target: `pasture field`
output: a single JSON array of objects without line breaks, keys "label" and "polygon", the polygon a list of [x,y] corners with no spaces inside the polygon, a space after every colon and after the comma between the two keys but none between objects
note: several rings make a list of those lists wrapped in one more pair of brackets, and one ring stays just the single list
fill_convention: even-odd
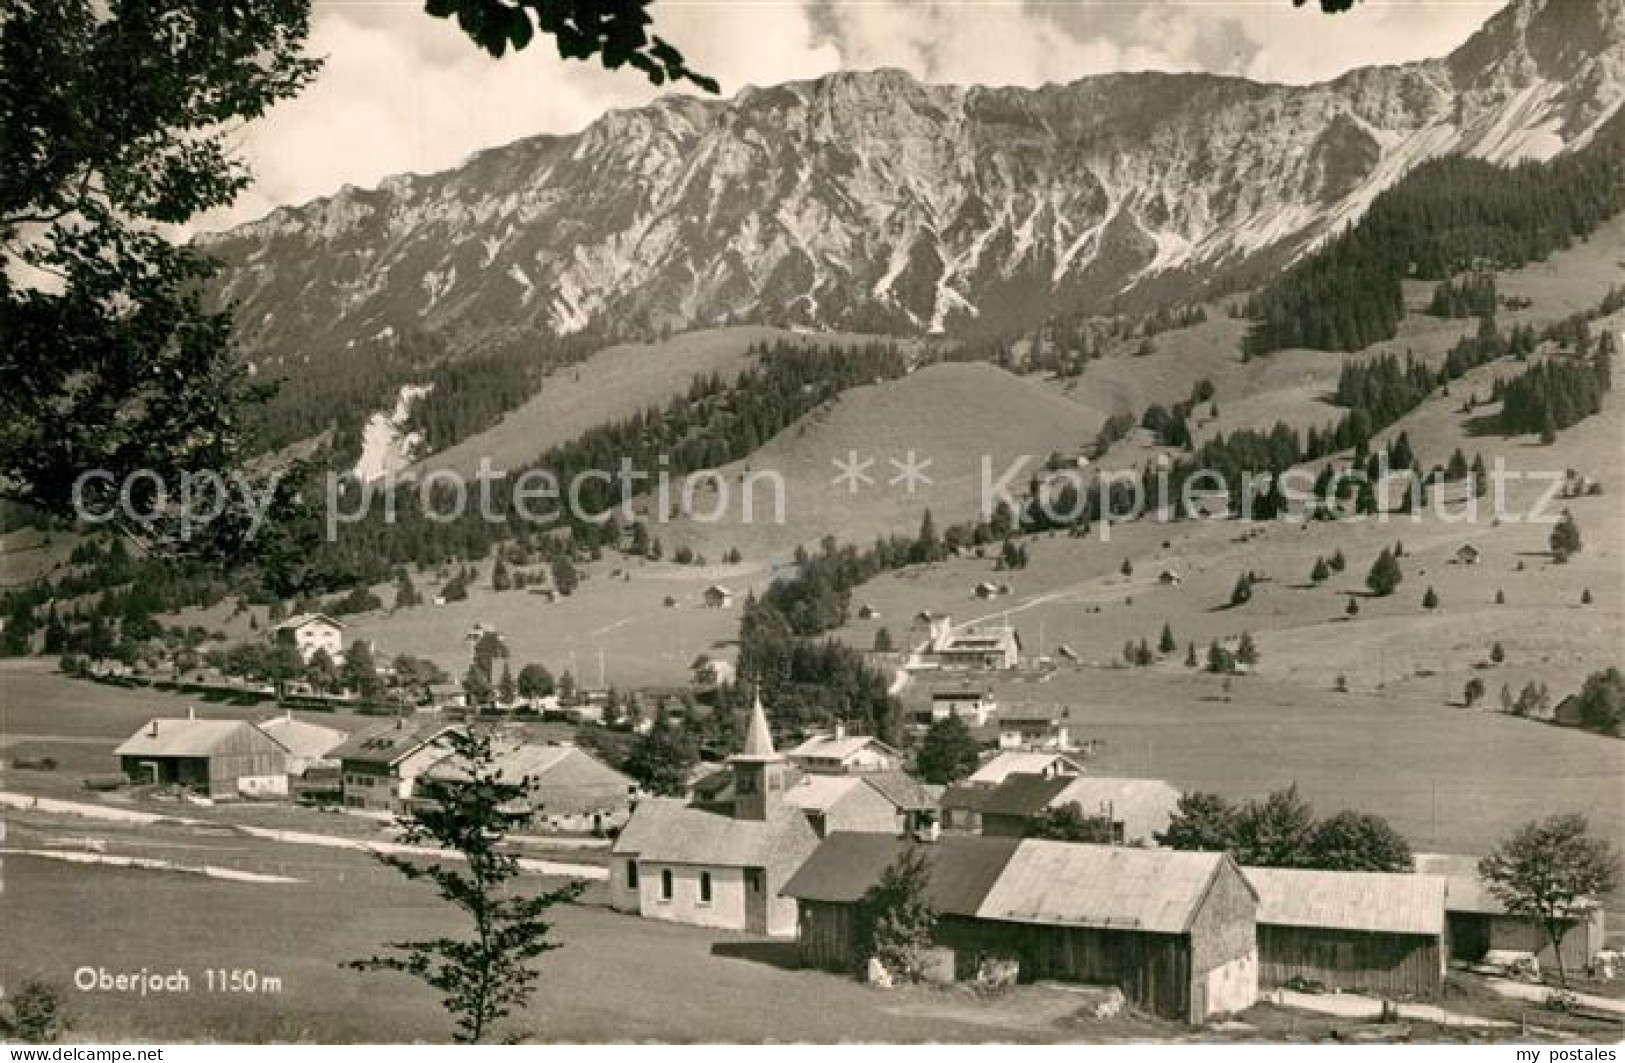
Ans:
[{"label": "pasture field", "polygon": [[[68,989],[78,1037],[92,1040],[357,1041],[444,1040],[450,1029],[432,993],[405,976],[352,972],[339,964],[378,952],[383,942],[466,931],[431,894],[359,855],[261,843],[263,861],[302,881],[283,885],[249,885],[186,874],[64,864],[32,857],[7,856],[0,919],[7,928],[7,947],[0,956],[0,980],[38,974],[68,986],[81,965],[124,971],[189,972],[191,992],[142,998]],[[1055,1040],[1089,1036],[1066,1022],[1085,998],[1059,991],[1023,990],[1014,1000],[981,1003],[967,993],[877,992],[839,975],[793,969],[793,945],[641,920],[598,907],[590,903],[554,911],[555,933],[563,948],[546,956],[537,1002],[505,1025],[513,1034],[555,1041],[795,1041]],[[280,981],[276,992],[212,994],[203,987],[204,968],[247,969]],[[1177,1029],[1161,1021],[1129,1020],[1109,1027],[1114,1036],[1177,1036]],[[190,843],[241,847],[242,839]]]},{"label": "pasture field", "polygon": [[427,456],[412,467],[420,474],[443,469],[469,476],[479,470],[481,459],[489,459],[493,470],[511,470],[534,460],[549,448],[571,441],[591,429],[663,404],[686,391],[694,378],[714,374],[730,382],[750,365],[749,348],[754,344],[789,343],[808,346],[849,346],[881,341],[879,337],[839,333],[812,335],[765,327],[732,327],[688,332],[660,342],[620,344],[598,351],[582,362],[556,371],[545,378],[535,396],[503,417],[498,424],[434,455]]}]

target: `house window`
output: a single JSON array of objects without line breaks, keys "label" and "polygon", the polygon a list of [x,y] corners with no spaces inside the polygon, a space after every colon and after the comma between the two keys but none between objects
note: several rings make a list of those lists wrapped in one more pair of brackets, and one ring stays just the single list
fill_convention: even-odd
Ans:
[{"label": "house window", "polygon": [[674,888],[673,879],[673,874],[670,868],[666,868],[661,870],[661,900],[669,902],[673,897]]},{"label": "house window", "polygon": [[699,904],[710,904],[712,901],[712,880],[710,872],[706,871],[701,873],[699,887]]},{"label": "house window", "polygon": [[629,860],[626,865],[626,887],[632,890],[636,890],[639,885],[638,866],[636,860]]},{"label": "house window", "polygon": [[762,870],[758,868],[747,868],[745,871],[745,878],[748,889],[753,893],[758,893],[762,892],[763,885],[762,880]]}]

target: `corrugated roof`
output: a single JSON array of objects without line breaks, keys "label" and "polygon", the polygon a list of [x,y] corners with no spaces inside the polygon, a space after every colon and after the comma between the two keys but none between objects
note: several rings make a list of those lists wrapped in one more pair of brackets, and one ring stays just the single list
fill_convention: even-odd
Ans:
[{"label": "corrugated roof", "polygon": [[772,807],[767,821],[736,819],[730,815],[695,807],[674,799],[652,798],[640,802],[611,850],[616,854],[637,856],[641,860],[671,864],[782,868],[795,866],[818,845],[818,838],[799,809],[786,805]]},{"label": "corrugated roof", "polygon": [[888,835],[842,831],[826,838],[783,888],[782,895],[802,900],[849,904],[860,900],[906,847],[915,846],[926,858],[929,869],[927,900],[937,914],[973,916],[1019,843],[1014,839],[951,835],[930,843],[918,843]]},{"label": "corrugated roof", "polygon": [[1140,849],[1030,839],[1021,841],[1010,862],[975,914],[982,918],[1018,922],[1177,933],[1186,931],[1214,875],[1227,857],[1222,854],[1158,849]]},{"label": "corrugated roof", "polygon": [[280,742],[243,720],[206,720],[186,718],[157,718],[150,721],[115,750],[116,756],[195,757],[209,757],[224,744],[245,731],[250,731],[268,741],[272,746],[287,751]]},{"label": "corrugated roof", "polygon": [[1438,936],[1444,930],[1446,882],[1442,876],[1427,874],[1353,872],[1247,867],[1243,871],[1261,898],[1256,919],[1262,924]]}]

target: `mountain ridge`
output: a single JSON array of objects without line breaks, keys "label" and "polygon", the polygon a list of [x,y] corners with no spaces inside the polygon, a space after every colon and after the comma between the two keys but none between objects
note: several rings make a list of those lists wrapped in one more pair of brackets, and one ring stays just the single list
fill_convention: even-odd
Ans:
[{"label": "mountain ridge", "polygon": [[1580,145],[1625,99],[1625,0],[1514,0],[1449,56],[1399,66],[1362,68],[1310,86],[1282,86],[1213,74],[1111,73],[1038,88],[927,85],[896,69],[836,72],[814,80],[743,89],[730,101],[667,96],[646,107],[608,112],[575,135],[544,134],[478,152],[452,171],[388,178],[373,190],[350,189],[199,240],[227,263],[218,291],[238,303],[238,335],[250,353],[339,351],[420,330],[442,336],[452,353],[599,328],[630,336],[735,323],[912,334],[988,329],[1029,322],[1058,308],[1105,307],[1151,293],[1192,297],[1289,260],[1359,217],[1375,195],[1425,159],[1460,152],[1499,162],[1552,156]]}]

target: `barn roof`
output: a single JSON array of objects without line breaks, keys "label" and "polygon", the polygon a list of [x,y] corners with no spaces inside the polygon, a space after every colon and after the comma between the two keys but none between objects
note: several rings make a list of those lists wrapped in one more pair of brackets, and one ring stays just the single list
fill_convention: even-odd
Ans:
[{"label": "barn roof", "polygon": [[1248,867],[1243,871],[1261,898],[1256,919],[1261,924],[1432,936],[1443,934],[1447,880],[1440,876],[1428,874],[1353,872]]},{"label": "barn roof", "polygon": [[927,899],[936,913],[973,916],[1019,843],[1016,839],[950,835],[926,845],[887,835],[855,832],[838,832],[825,839],[782,889],[782,895],[799,900],[854,904],[879,881],[886,868],[911,845],[925,856],[929,869]]},{"label": "barn roof", "polygon": [[1029,839],[1021,841],[1007,867],[976,913],[980,918],[1017,922],[1173,933],[1186,932],[1213,879],[1229,858],[1223,854],[1156,849],[1141,849]]},{"label": "barn roof", "polygon": [[818,845],[818,838],[799,810],[787,805],[772,807],[767,820],[734,819],[731,815],[692,806],[675,799],[651,798],[640,802],[612,848],[612,852],[658,863],[711,866],[784,868],[795,865]]},{"label": "barn roof", "polygon": [[261,731],[269,735],[297,757],[324,758],[344,743],[348,736],[344,731],[295,719],[290,713],[260,721],[257,725]]},{"label": "barn roof", "polygon": [[186,757],[207,757],[215,753],[232,740],[246,733],[250,734],[250,740],[285,753],[286,747],[250,723],[240,720],[207,720],[187,718],[156,718],[150,721],[115,750],[117,756]]}]

